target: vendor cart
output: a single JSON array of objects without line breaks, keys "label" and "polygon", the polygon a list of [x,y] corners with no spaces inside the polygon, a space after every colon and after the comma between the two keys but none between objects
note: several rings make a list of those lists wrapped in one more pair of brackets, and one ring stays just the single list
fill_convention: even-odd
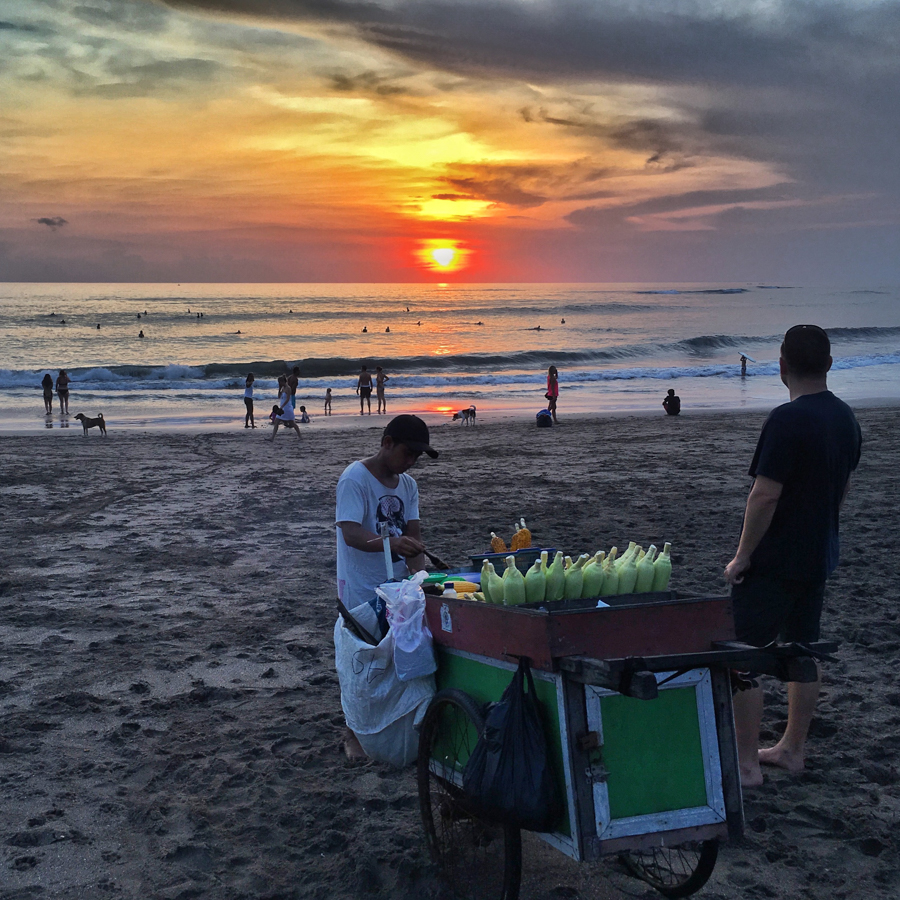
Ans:
[{"label": "vendor cart", "polygon": [[772,674],[785,680],[814,681],[814,657],[833,650],[835,645],[749,647],[735,642],[730,597],[694,597],[665,592],[603,598],[611,605],[597,609],[597,598],[507,607],[469,600],[426,596],[426,614],[438,657],[437,690],[421,725],[417,775],[422,816],[429,850],[454,896],[517,900],[522,864],[520,832],[511,825],[487,821],[462,790],[462,772],[483,728],[485,706],[500,699],[521,657],[529,658],[541,707],[554,775],[565,804],[552,831],[539,837],[579,862],[617,854],[630,871],[668,897],[684,897],[700,889],[713,871],[720,841],[742,834],[743,814],[732,710],[732,668]]}]

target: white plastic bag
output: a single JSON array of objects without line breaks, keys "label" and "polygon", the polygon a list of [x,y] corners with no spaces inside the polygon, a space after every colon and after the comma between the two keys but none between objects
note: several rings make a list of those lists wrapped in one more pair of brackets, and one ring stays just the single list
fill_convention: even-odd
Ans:
[{"label": "white plastic bag", "polygon": [[[416,758],[417,726],[435,690],[434,678],[430,676],[400,682],[393,660],[394,638],[391,630],[375,647],[358,638],[343,625],[343,618],[339,615],[334,630],[335,660],[341,691],[341,703],[348,726],[357,736],[364,750],[371,758],[400,767],[410,764]],[[356,618],[364,618],[367,610],[372,611],[368,603],[348,612]]]},{"label": "white plastic bag", "polygon": [[393,659],[398,679],[405,681],[431,675],[436,671],[437,665],[432,644],[432,635],[424,620],[425,606],[425,597],[420,584],[427,576],[426,571],[420,571],[410,579],[402,582],[386,583],[376,588],[376,593],[385,601],[387,616],[394,642]]}]

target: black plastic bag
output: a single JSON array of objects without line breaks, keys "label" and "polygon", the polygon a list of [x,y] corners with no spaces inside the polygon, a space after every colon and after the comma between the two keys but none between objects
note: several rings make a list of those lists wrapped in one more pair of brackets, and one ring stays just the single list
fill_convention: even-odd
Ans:
[{"label": "black plastic bag", "polygon": [[491,819],[527,830],[542,832],[549,831],[561,812],[558,786],[551,768],[547,743],[528,659],[523,657],[501,700],[489,709],[483,730],[463,772],[463,790],[477,805],[482,814]]}]

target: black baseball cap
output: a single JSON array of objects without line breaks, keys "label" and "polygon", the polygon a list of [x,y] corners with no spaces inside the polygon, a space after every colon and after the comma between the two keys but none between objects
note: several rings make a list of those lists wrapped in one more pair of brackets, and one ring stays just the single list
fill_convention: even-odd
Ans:
[{"label": "black baseball cap", "polygon": [[390,436],[395,443],[402,443],[415,452],[425,453],[432,458],[437,458],[439,454],[429,445],[429,432],[426,423],[419,417],[409,414],[404,414],[395,417],[385,428],[383,435]]}]

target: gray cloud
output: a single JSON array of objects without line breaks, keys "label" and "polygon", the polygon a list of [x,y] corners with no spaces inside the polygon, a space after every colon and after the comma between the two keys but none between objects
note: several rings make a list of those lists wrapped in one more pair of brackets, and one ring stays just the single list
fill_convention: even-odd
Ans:
[{"label": "gray cloud", "polygon": [[554,86],[560,92],[588,83],[641,84],[663,90],[660,101],[678,115],[611,124],[533,107],[522,112],[527,121],[586,131],[647,154],[648,163],[667,167],[689,165],[693,154],[704,151],[766,161],[802,179],[847,190],[871,188],[900,195],[900,167],[895,164],[900,136],[900,119],[894,110],[900,91],[900,5],[892,0],[862,3],[851,0],[783,0],[767,4],[723,4],[714,0],[553,0],[552,4],[507,0],[370,0],[166,0],[170,6],[273,22],[325,25],[346,31],[409,62],[469,78],[502,79]]},{"label": "gray cloud", "polygon": [[68,224],[68,221],[62,217],[58,216],[54,216],[50,217],[40,217],[34,220],[38,223],[49,227],[52,229],[56,229],[64,226]]}]

